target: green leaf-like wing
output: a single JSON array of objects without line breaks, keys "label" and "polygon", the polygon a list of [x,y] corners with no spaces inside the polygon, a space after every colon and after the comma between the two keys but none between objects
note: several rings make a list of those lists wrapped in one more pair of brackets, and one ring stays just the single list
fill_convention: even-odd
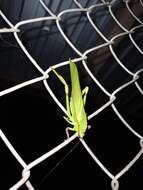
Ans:
[{"label": "green leaf-like wing", "polygon": [[78,71],[76,66],[75,63],[74,64],[71,60],[70,63],[70,70],[71,78],[72,88],[71,95],[75,110],[75,112],[78,118],[78,115],[80,115],[80,113],[84,105],[83,106],[83,101],[82,97],[80,84],[79,79]]},{"label": "green leaf-like wing", "polygon": [[70,62],[70,69],[71,81],[72,85],[71,98],[70,106],[72,114],[72,118],[73,117],[75,122],[74,125],[74,130],[78,132],[80,137],[83,137],[87,127],[87,119],[86,114],[84,108],[84,104],[81,89],[79,80],[79,76],[77,68],[75,64],[71,60]]}]

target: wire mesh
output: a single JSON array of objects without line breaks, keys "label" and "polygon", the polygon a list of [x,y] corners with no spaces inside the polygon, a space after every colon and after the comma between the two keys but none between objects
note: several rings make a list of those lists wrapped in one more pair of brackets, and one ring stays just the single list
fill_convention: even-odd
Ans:
[{"label": "wire mesh", "polygon": [[[63,112],[63,113],[67,115],[67,111],[52,90],[48,82],[49,74],[52,71],[51,66],[45,70],[42,69],[37,62],[28,51],[22,42],[18,35],[21,26],[26,25],[30,23],[35,23],[49,20],[56,23],[57,28],[63,38],[66,42],[73,50],[77,55],[73,60],[76,63],[82,60],[82,66],[94,82],[103,92],[107,96],[108,100],[105,104],[96,110],[87,117],[89,121],[108,107],[112,108],[114,112],[124,125],[139,141],[140,149],[134,157],[130,159],[128,163],[121,171],[114,175],[107,169],[90,148],[87,142],[83,139],[79,139],[81,143],[91,157],[95,162],[101,169],[111,180],[111,190],[119,190],[119,179],[128,172],[128,171],[139,159],[143,153],[143,136],[133,129],[131,125],[127,122],[119,111],[115,104],[117,98],[117,94],[124,89],[129,87],[130,85],[134,84],[141,95],[143,95],[143,91],[138,81],[141,77],[141,73],[143,72],[143,68],[133,72],[127,67],[121,61],[115,51],[114,42],[119,38],[123,36],[128,36],[130,40],[133,45],[142,56],[143,52],[138,45],[133,36],[137,29],[143,27],[143,23],[133,11],[130,7],[130,0],[125,0],[121,3],[124,3],[128,11],[135,20],[137,21],[138,25],[132,28],[128,29],[120,23],[120,21],[116,17],[112,8],[115,4],[120,2],[116,0],[113,0],[109,2],[102,0],[101,2],[97,2],[89,7],[84,7],[78,0],[72,0],[78,8],[68,9],[64,10],[57,15],[51,11],[43,0],[39,0],[39,6],[42,6],[49,15],[48,16],[26,20],[19,21],[16,25],[13,25],[2,11],[0,11],[0,15],[5,21],[8,24],[9,28],[1,28],[0,33],[13,33],[17,43],[27,57],[36,69],[41,73],[41,77],[37,77],[14,86],[6,89],[0,92],[0,96],[4,96],[20,89],[38,82],[42,81],[48,93],[52,98]],[[87,62],[88,55],[92,52],[105,47],[109,48],[110,52],[118,64],[132,79],[120,86],[111,93],[102,85],[89,68]],[[67,36],[63,30],[61,24],[62,16],[72,12],[73,13],[80,12],[84,12],[89,22],[93,28],[95,32],[97,32],[104,42],[83,52],[78,49]],[[76,134],[65,140],[54,148],[43,155],[34,160],[29,163],[26,163],[9,141],[1,129],[0,134],[1,138],[6,146],[17,161],[23,168],[22,172],[22,176],[20,180],[8,189],[13,190],[19,189],[22,185],[26,185],[27,189],[34,190],[34,184],[31,184],[30,179],[30,173],[33,168],[59,151],[64,147],[73,141],[77,136]],[[108,39],[93,21],[91,15],[92,11],[96,8],[97,9],[101,7],[106,7],[109,14],[116,23],[120,28],[122,32],[115,35]],[[52,66],[52,68],[56,69],[68,65],[69,61],[68,60]],[[140,5],[143,9],[143,4],[142,0],[140,0]]]}]

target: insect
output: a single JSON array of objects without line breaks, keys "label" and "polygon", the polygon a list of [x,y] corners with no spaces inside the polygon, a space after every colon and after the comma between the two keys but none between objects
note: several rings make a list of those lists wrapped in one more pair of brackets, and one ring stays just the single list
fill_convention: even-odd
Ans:
[{"label": "insect", "polygon": [[88,86],[86,87],[81,91],[79,76],[76,64],[73,61],[69,60],[70,69],[71,83],[71,87],[70,98],[69,95],[69,88],[65,80],[57,71],[53,69],[53,71],[58,78],[62,83],[63,84],[65,89],[66,101],[67,117],[64,117],[65,120],[72,125],[74,126],[72,127],[67,127],[66,130],[66,134],[69,139],[69,130],[76,132],[79,138],[83,138],[84,135],[87,128],[87,118],[86,113],[84,108],[86,101],[86,99],[89,88]]}]

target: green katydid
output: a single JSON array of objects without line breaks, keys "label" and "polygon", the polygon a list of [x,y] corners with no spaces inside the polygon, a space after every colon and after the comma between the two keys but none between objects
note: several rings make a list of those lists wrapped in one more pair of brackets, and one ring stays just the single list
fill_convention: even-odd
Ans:
[{"label": "green katydid", "polygon": [[69,137],[69,130],[74,131],[76,132],[79,138],[83,138],[84,135],[87,128],[87,118],[84,107],[86,102],[86,99],[89,88],[87,87],[86,87],[81,91],[78,72],[76,64],[73,61],[69,60],[70,69],[71,83],[71,95],[69,98],[69,88],[66,82],[62,76],[53,69],[53,71],[55,74],[63,84],[65,88],[66,101],[67,117],[64,117],[68,123],[69,123],[74,126],[72,127],[67,127],[66,130],[67,137]]}]

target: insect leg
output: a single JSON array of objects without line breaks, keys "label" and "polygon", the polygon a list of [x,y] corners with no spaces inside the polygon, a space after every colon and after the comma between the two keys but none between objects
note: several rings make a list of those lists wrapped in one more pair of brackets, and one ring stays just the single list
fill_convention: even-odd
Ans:
[{"label": "insect leg", "polygon": [[73,122],[71,121],[69,117],[63,117],[69,124],[73,125]]},{"label": "insect leg", "polygon": [[67,116],[70,117],[71,115],[70,111],[69,98],[69,88],[65,80],[57,71],[53,69],[54,74],[55,74],[62,83],[63,84],[65,88],[66,102]]},{"label": "insect leg", "polygon": [[85,106],[87,94],[89,90],[89,87],[86,87],[82,90],[83,102]]},{"label": "insect leg", "polygon": [[65,130],[66,132],[67,138],[69,138],[69,130],[74,131],[75,131],[74,128],[67,127]]}]

